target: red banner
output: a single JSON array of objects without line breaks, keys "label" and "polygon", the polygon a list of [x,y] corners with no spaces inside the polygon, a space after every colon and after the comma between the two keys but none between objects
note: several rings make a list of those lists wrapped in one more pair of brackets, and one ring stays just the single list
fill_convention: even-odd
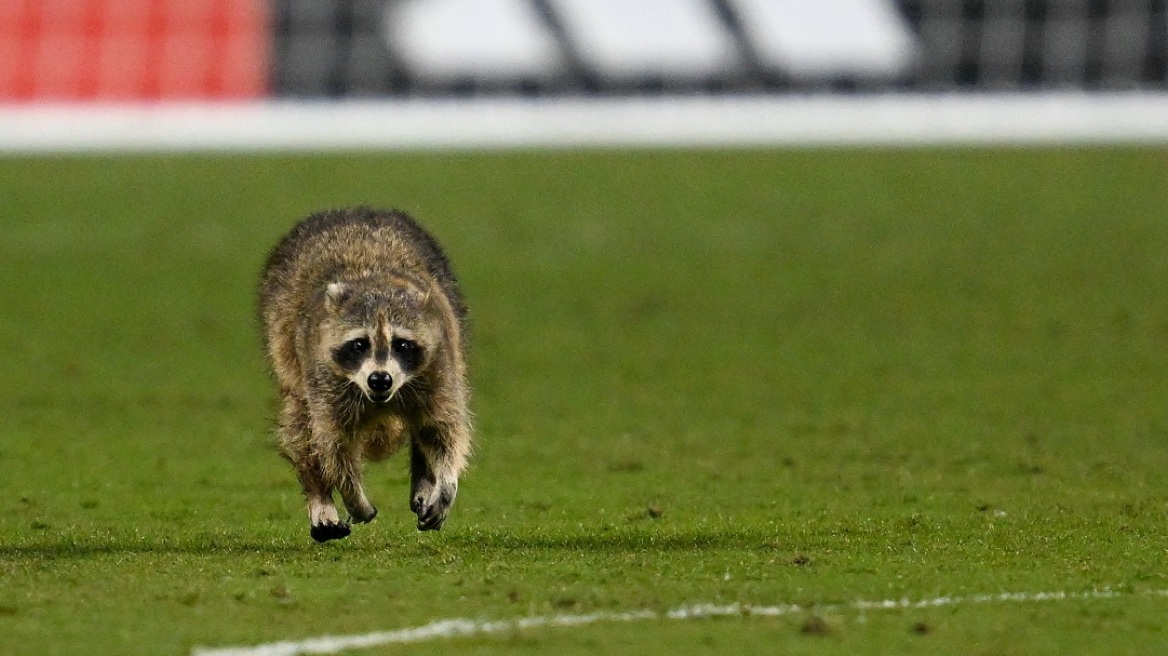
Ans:
[{"label": "red banner", "polygon": [[0,0],[0,100],[121,100],[237,99],[264,96],[268,90],[269,48],[269,9],[267,0]]}]

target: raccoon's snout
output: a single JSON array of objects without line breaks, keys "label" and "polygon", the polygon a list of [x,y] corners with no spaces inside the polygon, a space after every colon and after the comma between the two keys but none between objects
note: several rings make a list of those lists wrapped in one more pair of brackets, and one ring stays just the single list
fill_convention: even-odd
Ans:
[{"label": "raccoon's snout", "polygon": [[372,392],[379,393],[384,393],[391,390],[393,382],[392,377],[386,372],[379,371],[369,374],[367,381],[368,387]]}]

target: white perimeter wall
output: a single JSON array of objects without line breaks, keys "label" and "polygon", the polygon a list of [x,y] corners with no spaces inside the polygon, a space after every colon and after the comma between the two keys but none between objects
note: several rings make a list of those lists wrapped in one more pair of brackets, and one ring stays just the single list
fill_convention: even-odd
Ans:
[{"label": "white perimeter wall", "polygon": [[1168,93],[1062,93],[915,95],[910,94],[710,96],[643,98],[499,98],[351,101],[275,101],[243,104],[49,105],[0,105],[0,154],[79,152],[406,150],[622,147],[771,147],[1078,144],[1168,144]]}]

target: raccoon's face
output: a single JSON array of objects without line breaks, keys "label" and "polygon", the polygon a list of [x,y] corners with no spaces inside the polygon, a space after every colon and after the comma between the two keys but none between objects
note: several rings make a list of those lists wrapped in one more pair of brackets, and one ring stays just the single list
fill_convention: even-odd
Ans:
[{"label": "raccoon's face", "polygon": [[328,360],[333,371],[355,385],[367,399],[376,403],[388,402],[425,370],[436,344],[437,324],[430,318],[425,294],[409,287],[395,288],[387,291],[383,288],[363,289],[350,283],[331,283],[327,289],[326,300],[329,317],[326,321],[324,337]]}]

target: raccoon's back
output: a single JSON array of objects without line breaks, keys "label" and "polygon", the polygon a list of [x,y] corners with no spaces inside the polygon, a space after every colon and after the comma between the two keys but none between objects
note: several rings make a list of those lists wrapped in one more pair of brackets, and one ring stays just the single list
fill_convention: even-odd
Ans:
[{"label": "raccoon's back", "polygon": [[299,312],[307,294],[323,292],[324,284],[346,274],[365,269],[373,270],[406,269],[434,278],[449,300],[460,322],[465,319],[466,307],[448,260],[437,240],[404,212],[359,207],[350,209],[332,210],[311,215],[295,226],[276,246],[267,259],[260,287],[261,312],[267,317],[272,306],[280,306],[283,311]]}]

